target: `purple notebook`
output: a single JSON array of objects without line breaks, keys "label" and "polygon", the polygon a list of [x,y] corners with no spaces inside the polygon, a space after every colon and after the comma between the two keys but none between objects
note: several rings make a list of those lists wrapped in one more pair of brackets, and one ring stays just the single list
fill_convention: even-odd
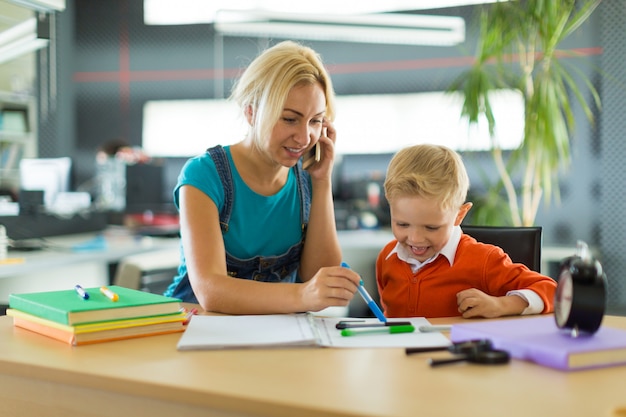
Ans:
[{"label": "purple notebook", "polygon": [[458,342],[473,339],[490,339],[495,348],[506,350],[516,359],[531,361],[541,365],[561,370],[570,371],[626,364],[626,330],[600,326],[599,330],[593,335],[581,335],[577,339],[558,329],[553,316],[536,317],[501,320],[488,320],[458,324],[452,326],[450,337],[453,342]]}]

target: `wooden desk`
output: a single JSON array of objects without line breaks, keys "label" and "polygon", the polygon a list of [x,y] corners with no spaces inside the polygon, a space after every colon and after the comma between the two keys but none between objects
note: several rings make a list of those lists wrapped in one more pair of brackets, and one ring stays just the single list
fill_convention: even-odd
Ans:
[{"label": "wooden desk", "polygon": [[[193,417],[221,416],[336,417],[379,416],[399,417],[476,416],[487,417],[544,416],[593,417],[610,416],[618,406],[626,406],[626,366],[571,373],[566,373],[520,361],[502,366],[488,366],[462,363],[434,369],[426,363],[431,354],[406,356],[403,349],[346,349],[318,348],[177,352],[178,334],[84,346],[74,348],[12,326],[11,317],[0,317],[0,402],[5,416],[176,416]],[[626,328],[626,317],[607,317],[604,324]],[[433,323],[450,323],[450,320],[432,320]]]}]

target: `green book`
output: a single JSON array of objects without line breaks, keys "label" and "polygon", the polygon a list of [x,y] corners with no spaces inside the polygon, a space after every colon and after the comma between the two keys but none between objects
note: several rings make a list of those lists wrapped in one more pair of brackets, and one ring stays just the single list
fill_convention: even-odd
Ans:
[{"label": "green book", "polygon": [[118,296],[116,302],[102,293],[98,287],[83,289],[88,293],[88,298],[83,298],[75,289],[17,294],[9,294],[9,307],[32,315],[63,324],[69,325],[161,315],[175,313],[181,309],[181,300],[160,295],[118,286],[107,286],[108,289]]}]

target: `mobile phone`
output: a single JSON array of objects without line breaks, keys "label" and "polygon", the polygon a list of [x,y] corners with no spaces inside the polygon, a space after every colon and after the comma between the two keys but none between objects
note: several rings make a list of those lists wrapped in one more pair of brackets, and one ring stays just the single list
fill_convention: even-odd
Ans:
[{"label": "mobile phone", "polygon": [[304,169],[308,169],[310,167],[314,164],[320,161],[321,157],[321,146],[319,142],[317,142],[316,145],[303,156],[303,161],[302,165]]}]

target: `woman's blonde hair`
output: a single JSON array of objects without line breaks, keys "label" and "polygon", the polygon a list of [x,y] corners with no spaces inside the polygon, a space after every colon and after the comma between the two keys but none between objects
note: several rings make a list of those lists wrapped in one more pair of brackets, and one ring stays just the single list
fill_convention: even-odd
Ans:
[{"label": "woman's blonde hair", "polygon": [[442,209],[455,209],[461,207],[465,202],[469,186],[469,179],[464,165],[460,155],[451,149],[439,145],[421,144],[405,148],[396,153],[389,164],[384,184],[385,196],[390,203],[397,197],[416,197],[434,199],[438,200]]},{"label": "woman's blonde hair", "polygon": [[254,142],[257,146],[270,135],[274,126],[279,119],[288,95],[291,89],[298,85],[319,83],[324,91],[326,99],[325,119],[334,120],[335,112],[335,102],[333,86],[329,75],[324,67],[320,56],[312,49],[292,41],[283,41],[267,49],[258,56],[247,68],[234,86],[231,97],[246,113],[249,107],[252,112],[252,121],[250,129]]}]

